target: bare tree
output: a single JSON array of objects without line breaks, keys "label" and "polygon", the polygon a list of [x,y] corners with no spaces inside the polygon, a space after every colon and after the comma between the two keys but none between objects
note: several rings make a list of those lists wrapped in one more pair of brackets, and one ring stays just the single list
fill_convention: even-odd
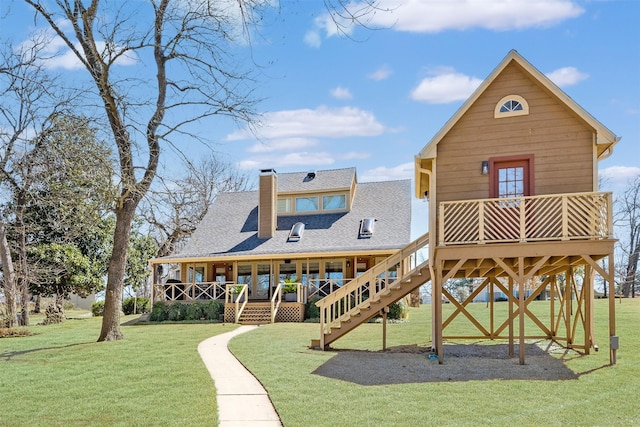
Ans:
[{"label": "bare tree", "polygon": [[[250,91],[251,75],[239,70],[231,55],[234,39],[248,33],[248,25],[268,2],[260,0],[238,0],[235,9],[229,2],[151,0],[147,3],[70,0],[43,1],[25,0],[75,56],[84,68],[98,97],[118,154],[120,195],[115,207],[116,220],[112,255],[109,263],[103,322],[98,341],[122,339],[119,323],[128,244],[136,208],[149,189],[158,169],[162,141],[168,141],[171,136],[196,137],[189,129],[189,125],[214,115],[223,115],[250,122],[254,104]],[[127,61],[149,61],[143,76],[127,73],[118,65]]]},{"label": "bare tree", "polygon": [[242,191],[250,189],[252,185],[248,175],[242,173],[233,165],[225,162],[212,155],[195,164],[187,164],[187,174],[184,178],[174,179],[159,177],[155,187],[150,190],[147,198],[141,204],[141,216],[151,227],[151,231],[158,245],[158,252],[155,256],[162,257],[174,253],[181,243],[190,237],[204,217],[219,192]]},{"label": "bare tree", "polygon": [[[112,2],[104,0],[24,0],[73,54],[86,71],[118,152],[120,197],[115,207],[116,220],[113,251],[109,265],[103,322],[98,341],[122,339],[119,323],[121,301],[129,237],[137,206],[149,190],[158,170],[162,141],[178,146],[181,140],[198,137],[190,126],[214,115],[224,115],[251,124],[254,104],[251,87],[253,82],[250,74],[239,69],[237,56],[241,51],[235,43],[240,37],[246,40],[254,23],[261,21],[263,8],[272,6],[271,0],[237,0],[233,2],[208,0],[149,0],[145,2]],[[126,73],[120,63],[146,63],[149,67],[135,73]],[[358,10],[356,22],[362,22],[362,11]]]},{"label": "bare tree", "polygon": [[638,264],[640,256],[640,175],[629,182],[628,186],[617,201],[617,219],[616,223],[625,235],[625,237],[620,239],[618,246],[622,256],[619,260],[618,275],[621,279],[621,291],[624,297],[635,296],[636,284],[638,277]]}]

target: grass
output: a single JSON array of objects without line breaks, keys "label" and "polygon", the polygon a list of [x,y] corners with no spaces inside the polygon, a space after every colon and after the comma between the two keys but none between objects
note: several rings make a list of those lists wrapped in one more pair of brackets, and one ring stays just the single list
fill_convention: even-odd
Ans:
[{"label": "grass", "polygon": [[[621,348],[618,352],[618,365],[609,368],[607,300],[596,301],[595,313],[596,339],[601,351],[582,357],[570,352],[564,359],[564,365],[576,374],[576,379],[551,381],[499,380],[409,383],[366,386],[313,374],[315,370],[337,355],[339,351],[320,352],[307,349],[310,339],[319,337],[319,324],[278,324],[264,326],[255,331],[234,338],[230,344],[231,349],[265,386],[286,427],[315,425],[319,426],[432,425],[550,426],[579,425],[583,426],[640,425],[638,369],[640,365],[640,299],[628,300],[617,303],[617,327]],[[388,346],[412,344],[427,346],[431,336],[429,306],[411,309],[409,323],[387,325]],[[333,344],[338,349],[380,350],[381,346],[381,324],[366,324]],[[451,324],[452,331],[469,330],[469,323],[464,320]],[[530,309],[542,313],[549,309],[546,302],[533,302]],[[487,307],[483,304],[473,304],[471,309],[481,314]],[[402,366],[389,366],[388,369],[402,369]]]},{"label": "grass", "polygon": [[[340,353],[308,350],[309,341],[319,335],[319,324],[281,324],[267,325],[232,339],[230,348],[258,377],[268,390],[285,426],[452,425],[533,426],[588,425],[640,425],[637,400],[640,390],[637,371],[640,366],[640,298],[617,303],[617,330],[621,344],[616,367],[608,367],[607,301],[596,301],[596,337],[601,350],[586,357],[566,356],[562,362],[576,374],[576,379],[551,381],[500,380],[409,383],[366,386],[313,374],[315,370]],[[34,336],[0,339],[0,426],[216,426],[215,386],[197,352],[197,344],[208,337],[232,330],[233,325],[211,324],[172,324],[123,326],[125,341],[96,343],[101,319],[79,317],[59,325],[29,327]],[[428,305],[410,312],[409,322],[388,325],[388,347],[412,344],[426,347],[430,342],[430,314]],[[381,324],[366,324],[335,343],[337,349],[379,350],[381,346]],[[467,331],[470,325],[465,320],[451,324],[452,331]],[[473,304],[471,308],[480,317],[487,312],[484,304]],[[530,309],[543,313],[547,307],[545,303],[535,303]],[[427,370],[437,362],[425,361]],[[402,366],[388,366],[389,370],[398,370]]]},{"label": "grass", "polygon": [[[135,325],[121,327],[126,339],[115,342],[96,343],[101,323],[100,318],[68,320],[64,324],[45,326],[33,326],[28,328],[36,334],[28,337],[0,339],[0,426],[83,426],[92,425],[125,426],[210,426],[218,424],[214,384],[197,351],[198,343],[211,336],[232,330],[234,325],[210,324]],[[124,321],[138,316],[127,316]]]}]

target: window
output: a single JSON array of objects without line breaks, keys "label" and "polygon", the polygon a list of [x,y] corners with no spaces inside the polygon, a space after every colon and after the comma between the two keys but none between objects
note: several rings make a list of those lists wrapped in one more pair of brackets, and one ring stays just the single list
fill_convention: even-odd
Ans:
[{"label": "window", "polygon": [[312,196],[308,197],[296,197],[296,212],[304,212],[315,211],[319,210],[319,198],[316,196]]},{"label": "window", "polygon": [[346,197],[343,193],[342,195],[327,195],[322,197],[322,204],[323,210],[331,210],[346,209]]},{"label": "window", "polygon": [[496,105],[494,112],[494,118],[499,118],[510,117],[529,114],[529,108],[528,104],[525,99],[520,96],[516,95],[509,95],[502,98]]},{"label": "window", "polygon": [[290,198],[279,198],[277,201],[277,212],[280,213],[288,213],[292,211],[292,199]]}]

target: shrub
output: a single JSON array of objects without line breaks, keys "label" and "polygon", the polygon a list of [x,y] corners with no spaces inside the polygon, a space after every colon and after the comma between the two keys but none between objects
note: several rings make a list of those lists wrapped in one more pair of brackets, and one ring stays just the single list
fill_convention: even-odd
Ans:
[{"label": "shrub", "polygon": [[218,321],[221,314],[223,314],[223,305],[220,301],[216,300],[211,300],[206,302],[201,305],[203,316],[208,320],[214,321]]},{"label": "shrub", "polygon": [[185,315],[185,320],[198,320],[203,317],[204,317],[204,314],[202,308],[200,304],[196,302],[187,305]]},{"label": "shrub", "polygon": [[406,319],[408,316],[408,306],[404,300],[401,300],[389,306],[389,313],[387,314],[387,318],[396,320],[401,319]]},{"label": "shrub", "polygon": [[29,330],[27,329],[17,328],[0,328],[0,338],[18,337],[25,336],[30,336],[34,334]]},{"label": "shrub", "polygon": [[[140,314],[149,312],[149,298],[137,298],[137,302],[135,297],[131,297],[125,299],[122,304],[122,309],[125,315],[136,314]],[[135,313],[133,312],[135,308]]]},{"label": "shrub", "polygon": [[68,310],[73,310],[75,308],[74,304],[70,301],[65,301],[63,304],[63,308],[65,311]]},{"label": "shrub", "polygon": [[179,302],[175,302],[169,306],[168,320],[173,321],[180,321],[185,320],[186,316],[186,307],[184,303]]},{"label": "shrub", "polygon": [[308,299],[306,310],[306,314],[305,318],[308,319],[319,319],[320,315],[320,309],[314,304],[321,299],[319,296],[315,296]]},{"label": "shrub", "polygon": [[156,322],[161,322],[169,319],[169,308],[168,304],[164,301],[158,301],[154,303],[152,308],[149,320]]},{"label": "shrub", "polygon": [[56,324],[64,322],[65,318],[64,309],[59,309],[55,304],[51,304],[46,307],[45,312],[45,317],[41,323],[43,325]]},{"label": "shrub", "polygon": [[103,316],[104,310],[104,301],[97,301],[92,303],[91,310],[93,316],[96,317]]}]

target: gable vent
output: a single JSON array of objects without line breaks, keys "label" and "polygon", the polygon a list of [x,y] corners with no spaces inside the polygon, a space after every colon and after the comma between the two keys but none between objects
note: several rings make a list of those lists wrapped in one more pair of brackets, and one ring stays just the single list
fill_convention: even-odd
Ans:
[{"label": "gable vent", "polygon": [[374,227],[376,220],[375,218],[364,218],[360,223],[359,237],[362,238],[369,238],[373,235],[374,231]]},{"label": "gable vent", "polygon": [[301,238],[303,234],[305,228],[305,224],[301,222],[296,222],[292,227],[288,237],[288,241],[299,241]]}]

